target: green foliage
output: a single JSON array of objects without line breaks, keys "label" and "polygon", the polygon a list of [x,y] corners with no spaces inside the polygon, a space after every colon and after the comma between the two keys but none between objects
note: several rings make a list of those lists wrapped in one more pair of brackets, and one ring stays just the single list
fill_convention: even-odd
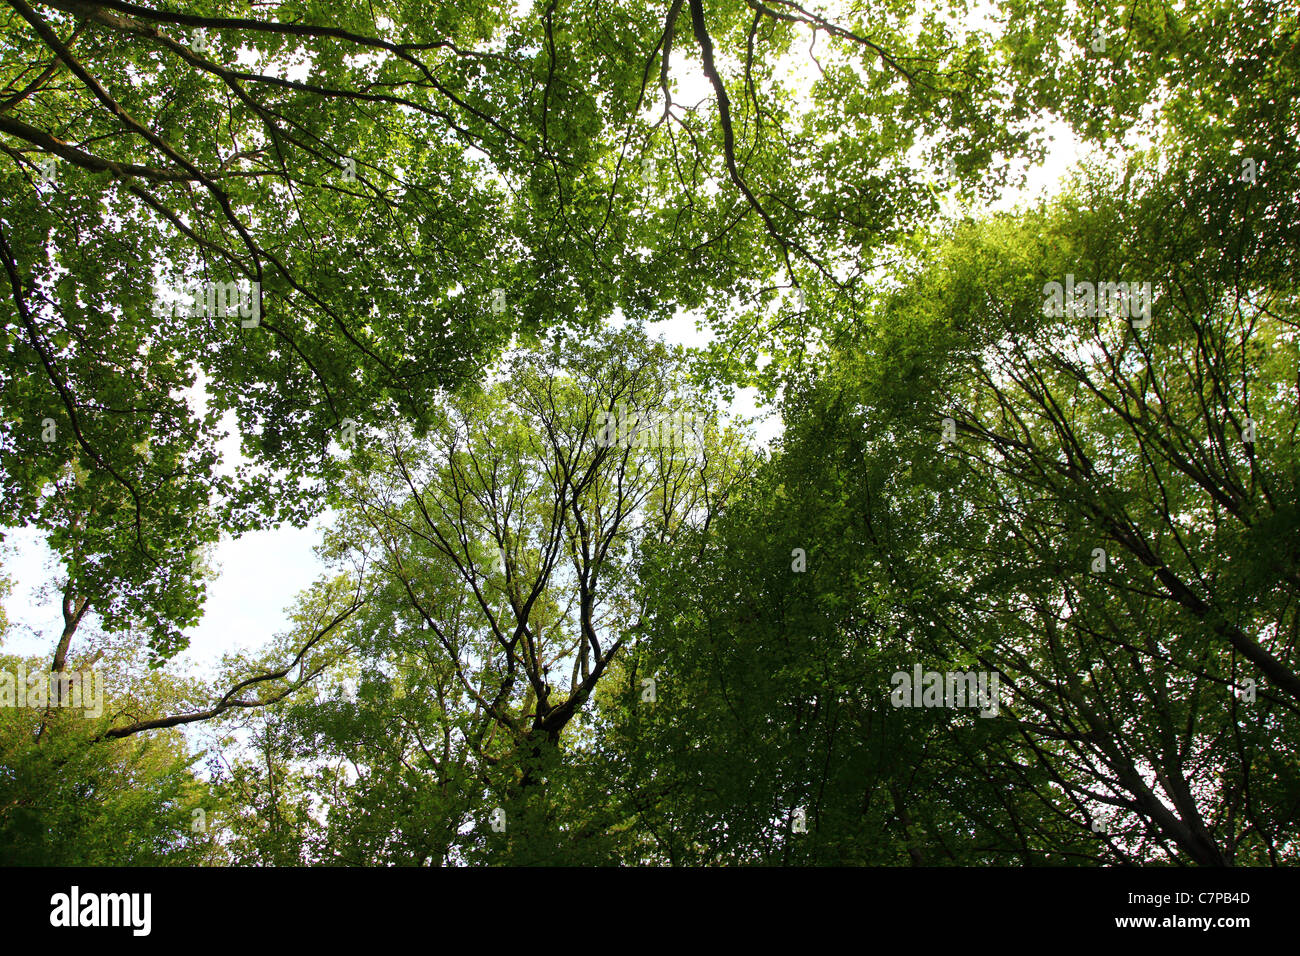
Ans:
[{"label": "green foliage", "polygon": [[[140,5],[13,2],[0,22],[0,524],[39,528],[59,558],[64,623],[51,666],[101,666],[114,680],[104,717],[0,707],[0,859],[21,863],[929,865],[1172,863],[1274,865],[1296,862],[1300,661],[1297,657],[1300,144],[1295,0],[1000,1],[992,6],[871,0],[824,14],[787,2],[329,3]],[[303,520],[329,507],[334,519],[320,550],[331,570],[295,601],[289,630],[200,683],[167,670],[203,609],[206,553],[221,536]],[[1061,194],[1025,209],[980,213],[1044,155],[1049,123],[1065,126],[1091,151]],[[999,675],[999,710],[895,706],[893,683],[914,668]],[[185,282],[256,283],[257,320],[158,307]],[[784,433],[759,455],[718,410],[743,385],[781,407]],[[612,412],[698,424],[699,448],[600,440]],[[1051,309],[1053,285],[1126,283],[1109,309]],[[695,352],[655,342],[642,328],[688,312],[711,337]],[[207,723],[222,733],[201,776],[177,727]],[[110,637],[86,642],[84,617]]]},{"label": "green foliage", "polygon": [[[103,718],[88,717],[83,709],[0,706],[0,864],[54,866],[127,866],[200,865],[221,859],[212,832],[196,825],[214,805],[205,783],[194,775],[193,765],[199,757],[187,754],[185,742],[177,732],[105,742],[95,740],[121,701],[106,692]],[[29,674],[43,671],[41,661],[0,655],[0,670],[14,676],[22,663]]]}]

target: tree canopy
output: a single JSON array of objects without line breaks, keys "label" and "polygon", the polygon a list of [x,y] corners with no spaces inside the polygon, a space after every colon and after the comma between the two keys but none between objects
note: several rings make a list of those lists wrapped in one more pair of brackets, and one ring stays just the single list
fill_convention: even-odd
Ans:
[{"label": "tree canopy", "polygon": [[[1291,0],[1015,0],[799,4],[793,0],[279,3],[8,0],[0,36],[0,527],[38,529],[55,554],[61,626],[44,658],[8,654],[0,671],[108,678],[100,715],[0,701],[0,855],[6,862],[344,864],[1282,865],[1295,862],[1300,812],[1300,506],[1297,495],[1300,8]],[[291,626],[197,680],[175,665],[204,609],[211,553],[221,540],[325,516],[320,580],[285,601]],[[1064,135],[1079,147],[1059,190],[1030,199],[1015,191]],[[764,447],[730,403],[742,388],[779,414],[780,433]],[[689,342],[665,343],[659,322],[695,320]]]}]

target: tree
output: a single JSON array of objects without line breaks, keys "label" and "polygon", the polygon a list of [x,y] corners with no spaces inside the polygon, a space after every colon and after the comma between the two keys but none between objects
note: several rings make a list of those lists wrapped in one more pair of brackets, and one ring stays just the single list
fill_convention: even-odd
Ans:
[{"label": "tree", "polygon": [[[37,720],[23,760],[45,772],[78,745],[126,755],[179,727],[213,722],[238,733],[214,771],[229,853],[246,862],[1093,863],[1286,863],[1293,857],[1298,777],[1290,755],[1300,697],[1296,634],[1297,175],[1295,3],[1002,1],[978,24],[959,6],[874,0],[832,13],[786,0],[468,4],[429,12],[421,3],[155,6],[111,0],[12,0],[0,28],[0,255],[7,293],[0,308],[0,523],[41,526],[61,559],[62,625],[49,668],[85,659],[88,620],[165,663],[203,604],[203,551],[221,536],[337,509],[324,551],[337,566],[298,600],[293,627],[257,656],[230,658],[215,686],[148,684],[92,730]],[[1065,122],[1098,156],[1056,201],[998,216],[952,208],[996,196],[1041,149],[1048,120]],[[1000,676],[1006,696],[997,713],[903,703],[890,686],[912,669]],[[752,458],[711,407],[741,384],[781,402],[786,432],[770,458]],[[695,358],[653,343],[631,328],[693,309],[714,337]],[[669,416],[651,444],[627,443],[622,424]],[[244,456],[231,467],[217,445],[233,419]]]},{"label": "tree", "polygon": [[[1030,147],[1023,105],[986,95],[1008,66],[986,39],[932,19],[916,37],[893,2],[834,21],[791,2],[556,3],[517,13],[508,4],[478,3],[428,14],[423,3],[278,4],[274,9],[218,1],[182,11],[114,0],[13,0],[0,56],[0,144],[6,156],[0,248],[9,294],[0,315],[5,331],[2,523],[42,526],[68,569],[69,601],[99,613],[110,628],[143,625],[159,662],[180,650],[204,595],[199,551],[218,537],[313,514],[339,464],[327,450],[358,428],[399,417],[420,434],[439,391],[472,382],[515,332],[566,324],[591,331],[617,308],[638,321],[708,304],[720,333],[717,373],[739,378],[764,337],[782,336],[782,351],[802,356],[811,326],[805,311],[765,317],[779,282],[798,285],[801,269],[837,287],[836,272],[934,212],[915,170],[885,168],[931,138],[956,159],[961,179]],[[806,37],[821,43],[813,112],[801,112],[775,67]],[[680,102],[671,57],[689,50],[713,90],[713,109]],[[222,469],[217,447],[226,415],[234,415],[246,461]],[[737,292],[754,304],[748,316],[720,321]]]},{"label": "tree", "polygon": [[[0,861],[5,865],[84,866],[199,865],[223,859],[207,821],[217,802],[193,767],[202,755],[188,753],[185,741],[176,731],[90,745],[116,711],[131,708],[133,693],[147,686],[151,695],[165,697],[180,692],[175,682],[156,675],[133,675],[119,652],[102,647],[95,662],[79,661],[73,678],[82,682],[82,695],[73,699],[80,707],[36,705],[16,706],[11,698],[0,709]],[[10,693],[18,676],[46,676],[44,661],[4,654],[0,659],[0,671]],[[97,700],[91,697],[90,687],[98,687]]]},{"label": "tree", "polygon": [[[882,657],[901,670],[928,660],[938,669],[996,671],[1011,696],[1001,715],[952,751],[926,749],[925,771],[951,763],[969,779],[1016,788],[993,818],[1025,861],[1054,852],[1119,861],[1281,862],[1296,824],[1296,776],[1286,742],[1295,735],[1295,621],[1294,408],[1298,368],[1290,285],[1251,267],[1249,246],[1237,260],[1168,227],[1157,245],[1150,224],[1168,221],[1169,192],[1185,172],[1174,168],[1165,181],[1133,175],[1131,192],[1101,176],[1043,213],[969,225],[934,247],[923,270],[883,304],[856,342],[787,406],[791,429],[765,513],[780,535],[737,531],[733,566],[769,568],[744,595],[726,570],[711,577],[731,598],[690,594],[675,574],[657,585],[666,609],[656,645],[675,665],[709,647],[722,661],[694,680],[724,680],[722,698],[731,712],[705,718],[737,729],[707,745],[713,759],[801,730],[802,713],[840,710],[825,699],[841,687],[884,696],[886,662],[856,672],[843,656]],[[1097,281],[1150,278],[1165,291],[1143,310],[1089,307],[1083,295],[1054,316],[1047,283],[1070,272]],[[727,837],[739,836],[737,812],[758,828],[809,795],[806,789],[760,808],[725,809]],[[771,786],[811,788],[838,768],[831,750],[821,769],[776,773]],[[735,626],[708,609],[749,600],[738,620],[761,629],[748,658]],[[788,548],[807,545],[810,595],[781,566]],[[1067,814],[1099,844],[1090,852],[1051,821]],[[961,813],[986,814],[999,793],[963,794]],[[771,756],[734,773],[734,759],[713,772],[751,781]],[[828,657],[823,676],[799,693],[805,667]],[[677,715],[665,732],[701,734],[691,716]],[[776,739],[773,752],[787,758],[809,747]],[[1274,423],[1268,436],[1248,430],[1255,421]],[[849,641],[859,627],[872,652]],[[923,798],[914,818],[933,811]],[[826,607],[830,621],[806,616]]]},{"label": "tree", "polygon": [[[736,496],[711,530],[664,554],[642,579],[649,598],[647,636],[598,711],[599,743],[590,759],[594,779],[613,782],[608,814],[626,833],[626,861],[678,865],[963,865],[1065,863],[1090,858],[1089,839],[1061,822],[1061,803],[1030,796],[1047,778],[1027,761],[1019,776],[1003,760],[1025,752],[1014,723],[941,709],[902,710],[890,705],[891,675],[921,662],[929,669],[979,667],[964,649],[929,641],[928,627],[907,612],[921,590],[899,579],[880,539],[928,552],[940,547],[897,519],[898,510],[926,506],[903,482],[891,483],[888,506],[880,483],[902,465],[898,451],[873,450],[838,383],[803,389],[787,408],[787,432],[759,473]],[[657,679],[657,700],[648,702],[637,693],[642,674]]]},{"label": "tree", "polygon": [[685,356],[628,329],[591,342],[562,339],[516,351],[499,381],[439,404],[428,439],[417,439],[397,428],[359,443],[337,501],[341,519],[328,535],[327,548],[366,598],[347,634],[358,676],[355,701],[302,702],[288,711],[297,738],[284,752],[350,762],[353,774],[324,767],[315,779],[321,791],[334,794],[326,846],[338,858],[421,862],[478,857],[534,862],[577,851],[575,808],[559,781],[567,771],[565,752],[586,745],[583,713],[593,693],[641,630],[644,598],[633,586],[641,555],[713,520],[736,478],[740,451],[737,437],[707,415],[709,405],[690,395]]},{"label": "tree", "polygon": [[[1286,10],[1276,28],[1253,8],[1214,7],[1206,15],[1233,68],[1200,100],[1200,78],[1217,69],[1210,51],[1180,27],[1179,60],[1136,59],[1163,46],[1150,30],[1149,5],[1130,22],[1125,51],[1137,89],[1162,81],[1160,151],[1132,157],[1116,175],[1094,170],[1049,208],[959,225],[912,243],[893,281],[866,309],[839,301],[840,318],[825,318],[839,345],[802,375],[786,376],[785,437],[776,456],[705,538],[680,551],[648,578],[650,652],[638,666],[672,674],[678,695],[651,709],[630,695],[609,702],[598,771],[617,780],[632,858],[676,862],[757,861],[1039,861],[1285,863],[1296,826],[1294,655],[1296,346],[1294,304],[1296,153],[1277,91],[1295,86],[1292,62],[1257,54],[1286,47],[1294,22]],[[939,669],[999,672],[1011,698],[997,719],[970,721],[953,712],[892,711],[884,704],[890,671],[920,661]],[[1056,107],[1098,140],[1125,131],[1142,99],[1131,87],[1108,85],[1124,123],[1097,126],[1095,63],[1073,58],[1044,74]],[[1102,293],[1100,283],[1125,284],[1122,298]]]}]

